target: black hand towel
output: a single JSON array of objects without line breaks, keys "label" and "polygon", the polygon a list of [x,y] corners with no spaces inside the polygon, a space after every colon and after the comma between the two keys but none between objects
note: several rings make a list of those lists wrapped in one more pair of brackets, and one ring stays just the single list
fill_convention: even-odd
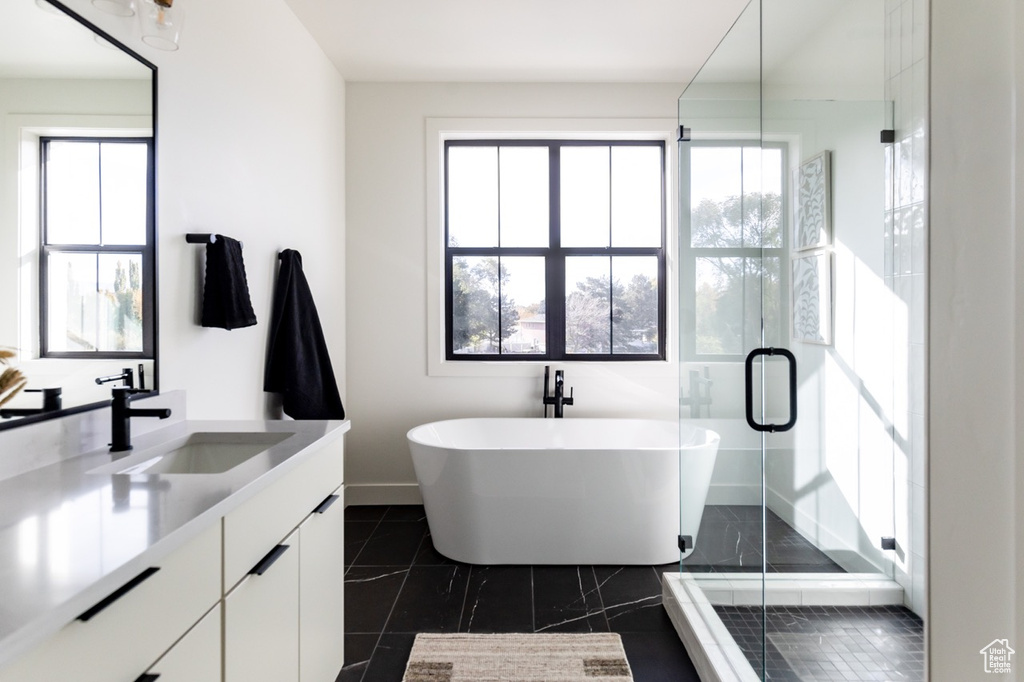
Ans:
[{"label": "black hand towel", "polygon": [[280,253],[280,266],[275,289],[263,391],[282,394],[284,413],[295,419],[344,419],[345,414],[320,323],[310,290],[302,270],[301,255],[296,250],[287,249]]},{"label": "black hand towel", "polygon": [[255,325],[257,321],[250,299],[243,260],[241,243],[234,239],[217,234],[215,241],[206,245],[206,270],[201,323],[203,327],[216,327],[230,330]]}]

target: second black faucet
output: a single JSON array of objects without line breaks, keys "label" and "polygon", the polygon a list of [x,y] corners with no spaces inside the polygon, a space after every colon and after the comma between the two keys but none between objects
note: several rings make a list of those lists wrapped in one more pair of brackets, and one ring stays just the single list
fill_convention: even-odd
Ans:
[{"label": "second black faucet", "polygon": [[573,389],[570,388],[570,397],[564,397],[564,370],[556,370],[555,375],[554,395],[549,394],[549,366],[545,366],[544,387],[544,393],[543,402],[545,419],[547,416],[547,405],[554,405],[554,418],[561,418],[565,415],[563,409],[565,405],[573,405],[574,401],[573,396]]}]

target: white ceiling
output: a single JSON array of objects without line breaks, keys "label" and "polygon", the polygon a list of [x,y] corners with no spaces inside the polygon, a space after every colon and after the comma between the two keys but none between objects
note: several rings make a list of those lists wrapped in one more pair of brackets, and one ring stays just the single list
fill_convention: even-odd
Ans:
[{"label": "white ceiling", "polygon": [[456,0],[285,0],[348,81],[647,82],[688,83],[749,0]]}]

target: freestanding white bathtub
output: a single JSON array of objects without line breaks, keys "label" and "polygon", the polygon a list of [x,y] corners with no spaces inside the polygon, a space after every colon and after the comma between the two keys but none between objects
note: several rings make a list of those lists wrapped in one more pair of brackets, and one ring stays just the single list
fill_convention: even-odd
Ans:
[{"label": "freestanding white bathtub", "polygon": [[442,421],[415,427],[407,436],[434,546],[443,556],[473,564],[659,565],[679,561],[678,534],[697,536],[720,437],[713,431],[661,420],[605,419],[479,418]]}]

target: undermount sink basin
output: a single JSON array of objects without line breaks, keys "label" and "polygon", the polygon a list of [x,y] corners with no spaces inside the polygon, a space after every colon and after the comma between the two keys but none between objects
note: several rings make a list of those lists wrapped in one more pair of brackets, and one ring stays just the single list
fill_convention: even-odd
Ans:
[{"label": "undermount sink basin", "polygon": [[128,475],[153,474],[218,474],[228,471],[287,439],[292,433],[268,432],[198,432],[135,453],[89,472],[96,474],[124,474]]}]

